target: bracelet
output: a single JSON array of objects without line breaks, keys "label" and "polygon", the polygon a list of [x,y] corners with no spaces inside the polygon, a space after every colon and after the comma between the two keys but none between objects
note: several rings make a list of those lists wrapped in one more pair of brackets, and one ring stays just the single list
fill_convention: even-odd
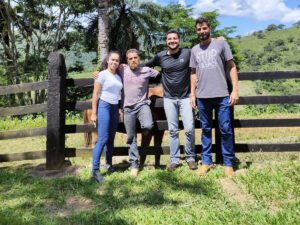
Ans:
[{"label": "bracelet", "polygon": [[195,94],[191,94],[193,93],[189,94],[189,97],[195,96]]}]

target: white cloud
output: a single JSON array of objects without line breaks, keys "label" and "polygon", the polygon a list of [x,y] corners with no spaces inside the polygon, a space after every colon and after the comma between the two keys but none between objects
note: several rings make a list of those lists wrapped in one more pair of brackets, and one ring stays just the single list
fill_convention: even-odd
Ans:
[{"label": "white cloud", "polygon": [[259,21],[276,20],[282,22],[295,22],[300,20],[300,9],[292,9],[287,7],[283,0],[198,0],[196,4],[193,6],[195,10],[194,11],[196,18],[202,12],[212,11],[217,9],[221,15],[243,17],[252,17]]},{"label": "white cloud", "polygon": [[256,30],[252,30],[247,32],[243,35],[246,36],[253,34],[255,31],[256,33]]},{"label": "white cloud", "polygon": [[184,8],[186,5],[185,0],[179,0],[178,3],[179,4],[181,4]]},{"label": "white cloud", "polygon": [[150,2],[157,3],[157,0],[142,0],[139,2]]}]

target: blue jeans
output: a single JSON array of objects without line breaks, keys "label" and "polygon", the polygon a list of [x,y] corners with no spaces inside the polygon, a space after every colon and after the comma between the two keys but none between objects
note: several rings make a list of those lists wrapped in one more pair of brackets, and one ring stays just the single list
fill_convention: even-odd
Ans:
[{"label": "blue jeans", "polygon": [[127,142],[129,149],[129,156],[130,168],[137,168],[139,167],[138,162],[139,153],[137,145],[137,140],[136,123],[137,119],[138,119],[141,126],[141,129],[147,130],[151,130],[153,127],[153,121],[150,106],[146,104],[143,104],[133,109],[125,108],[124,111],[124,123],[127,135]]},{"label": "blue jeans", "polygon": [[102,153],[104,147],[105,147],[105,151],[106,165],[111,167],[112,163],[112,157],[114,144],[114,140],[117,129],[118,128],[119,118],[118,104],[111,104],[104,101],[100,99],[98,103],[97,117],[98,119],[98,139],[95,146],[93,150],[93,157],[92,166],[93,170],[98,170],[100,165],[100,157]]},{"label": "blue jeans", "polygon": [[170,152],[170,156],[171,164],[173,163],[178,164],[180,159],[180,151],[179,134],[178,136],[179,130],[179,114],[180,114],[184,126],[185,136],[185,153],[187,162],[191,161],[195,161],[195,132],[194,111],[192,107],[191,107],[189,98],[181,99],[176,99],[164,98],[164,108],[167,119],[168,124],[169,136]]},{"label": "blue jeans", "polygon": [[202,125],[202,134],[201,138],[202,146],[202,154],[203,164],[210,165],[212,164],[212,128],[213,124],[212,113],[213,109],[215,109],[218,116],[218,122],[219,128],[221,135],[221,147],[222,153],[224,160],[224,166],[232,166],[235,156],[233,142],[233,134],[231,125],[229,97],[218,97],[220,98],[197,99],[197,104],[199,111],[200,120]]}]

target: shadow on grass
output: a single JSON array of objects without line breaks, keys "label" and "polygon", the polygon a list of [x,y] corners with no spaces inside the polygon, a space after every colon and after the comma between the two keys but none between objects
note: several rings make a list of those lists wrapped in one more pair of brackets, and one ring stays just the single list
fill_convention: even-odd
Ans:
[{"label": "shadow on grass", "polygon": [[[127,172],[117,172],[108,178],[108,182],[104,184],[97,184],[90,180],[76,176],[69,176],[61,178],[46,179],[30,176],[25,169],[18,169],[14,171],[3,169],[0,172],[0,199],[5,203],[0,205],[0,224],[107,224],[130,224],[135,223],[130,218],[118,213],[121,211],[130,209],[133,212],[140,207],[175,206],[182,204],[183,202],[171,196],[172,193],[179,193],[183,191],[189,194],[206,195],[214,196],[218,193],[216,184],[211,179],[201,179],[197,178],[186,179],[182,173],[187,173],[184,169],[171,172],[164,170],[146,171],[136,179],[131,178]],[[92,200],[95,204],[95,210],[78,212],[72,211],[69,217],[60,216],[57,211],[66,209],[66,199],[71,196],[83,196]],[[52,212],[48,205],[53,205],[55,209]],[[120,171],[125,170],[121,168]]]}]

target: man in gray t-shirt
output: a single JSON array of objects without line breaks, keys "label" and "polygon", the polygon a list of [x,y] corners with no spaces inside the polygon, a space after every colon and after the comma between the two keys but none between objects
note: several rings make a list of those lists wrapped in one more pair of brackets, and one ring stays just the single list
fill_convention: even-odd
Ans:
[{"label": "man in gray t-shirt", "polygon": [[[235,155],[233,145],[233,135],[230,118],[230,106],[238,103],[238,76],[236,68],[230,48],[226,41],[215,41],[210,36],[211,27],[209,21],[205,18],[201,17],[196,20],[196,31],[201,41],[201,42],[193,47],[191,51],[190,66],[192,68],[191,77],[191,94],[190,101],[193,108],[198,107],[200,119],[202,126],[202,134],[201,138],[202,146],[202,165],[197,172],[198,175],[205,175],[212,166],[212,139],[211,135],[212,125],[212,110],[215,109],[218,115],[218,122],[221,135],[221,148],[224,160],[224,167],[225,175],[230,178],[234,177],[233,166],[233,162]],[[227,83],[227,72],[229,72],[232,84],[232,90],[230,94]]]}]

